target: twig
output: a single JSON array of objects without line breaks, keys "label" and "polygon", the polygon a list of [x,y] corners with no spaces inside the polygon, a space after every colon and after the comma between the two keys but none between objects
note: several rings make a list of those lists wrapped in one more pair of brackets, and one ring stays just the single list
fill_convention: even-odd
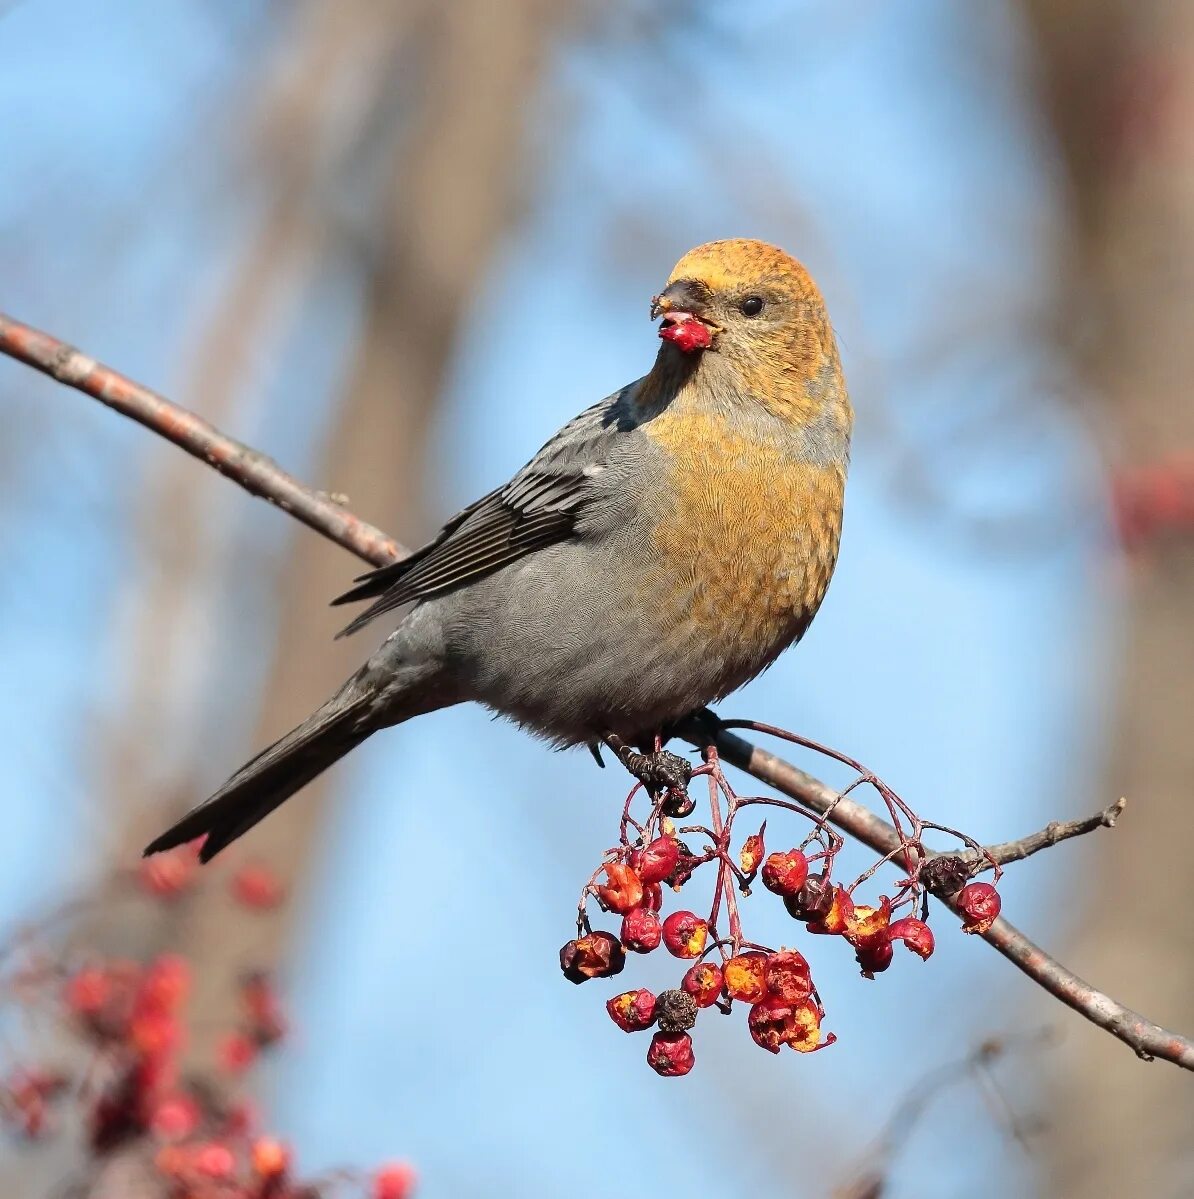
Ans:
[{"label": "twig", "polygon": [[316,531],[376,566],[384,566],[410,553],[403,546],[326,495],[304,485],[267,456],[226,435],[203,418],[127,378],[54,337],[0,314],[0,352],[92,397],[169,440],[257,496],[272,503]]},{"label": "twig", "polygon": [[[322,493],[305,486],[264,455],[228,437],[196,415],[102,365],[58,339],[0,314],[0,352],[87,394],[154,431],[215,468],[253,494],[278,505],[321,534],[373,564],[382,566],[406,554],[402,546]],[[1194,1041],[1161,1027],[1091,986],[1039,948],[1002,917],[982,937],[1048,992],[1129,1046],[1144,1060],[1160,1058],[1194,1071]],[[788,762],[727,730],[718,730],[712,741],[723,759],[805,805],[881,855],[899,847],[901,837],[889,822]],[[1071,836],[1113,823],[1123,803],[1085,821],[1050,826],[1037,835],[991,849],[993,860],[1014,861]]]}]

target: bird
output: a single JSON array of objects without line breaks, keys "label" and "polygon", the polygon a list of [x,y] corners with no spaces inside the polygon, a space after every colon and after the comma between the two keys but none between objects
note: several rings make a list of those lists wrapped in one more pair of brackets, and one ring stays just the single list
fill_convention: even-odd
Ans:
[{"label": "bird", "polygon": [[649,307],[661,343],[650,371],[566,423],[513,478],[454,515],[431,541],[407,557],[362,575],[334,604],[371,601],[339,635],[354,633],[382,616],[406,609],[393,631],[338,691],[302,723],[265,749],[146,848],[147,855],[201,839],[200,859],[207,862],[373,733],[445,707],[473,700],[559,747],[608,747],[654,793],[684,785],[692,769],[663,746],[671,730],[761,673],[803,636],[821,605],[838,559],[853,416],[835,335],[821,294],[804,265],[773,244],[741,237],[702,244],[683,255]]}]

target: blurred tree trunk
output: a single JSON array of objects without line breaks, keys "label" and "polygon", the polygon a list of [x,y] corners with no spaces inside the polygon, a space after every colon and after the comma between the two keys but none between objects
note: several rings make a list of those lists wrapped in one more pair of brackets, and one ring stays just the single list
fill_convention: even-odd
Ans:
[{"label": "blurred tree trunk", "polygon": [[[1044,101],[1068,170],[1072,208],[1067,287],[1059,320],[1081,373],[1106,403],[1106,452],[1114,471],[1161,463],[1194,442],[1194,5],[1163,0],[1024,0],[1039,48]],[[1161,1023],[1188,1033],[1194,1028],[1194,927],[1189,906],[1189,847],[1194,837],[1194,554],[1188,532],[1161,531],[1129,573],[1124,651],[1114,692],[1115,709],[1106,786],[1098,803],[1125,794],[1132,804],[1114,836],[1095,842],[1102,859],[1080,904],[1081,931],[1062,956],[1080,973]],[[1126,1195],[1173,1196],[1190,1194],[1194,1095],[1189,1078],[1168,1066],[1146,1066],[1081,1022],[1070,1022],[1057,1062],[1051,1061],[1049,1193],[1091,1199]]]}]

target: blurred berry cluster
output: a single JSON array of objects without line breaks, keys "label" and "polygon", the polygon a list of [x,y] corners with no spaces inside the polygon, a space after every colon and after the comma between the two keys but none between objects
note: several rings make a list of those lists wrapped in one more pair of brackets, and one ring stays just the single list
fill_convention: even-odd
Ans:
[{"label": "blurred berry cluster", "polygon": [[[695,1061],[691,1032],[702,1008],[729,1013],[737,1002],[746,1008],[747,1031],[757,1046],[777,1054],[784,1046],[805,1054],[829,1046],[836,1038],[821,1031],[825,1013],[805,955],[793,948],[772,949],[744,938],[740,905],[757,881],[781,900],[789,916],[808,934],[841,938],[851,946],[863,976],[871,979],[891,966],[897,942],[924,960],[934,952],[934,936],[927,922],[928,887],[951,895],[966,932],[984,933],[999,915],[1000,897],[991,883],[967,882],[973,864],[958,856],[928,855],[919,841],[923,823],[906,832],[900,822],[901,846],[845,886],[832,877],[842,840],[823,820],[785,799],[736,796],[711,751],[692,779],[708,778],[710,823],[676,825],[696,808],[688,793],[662,793],[641,824],[631,813],[642,788],[636,785],[623,808],[619,845],[609,851],[584,888],[578,908],[577,935],[560,950],[561,971],[573,983],[619,975],[630,953],[649,954],[662,945],[671,956],[692,963],[673,987],[657,993],[641,988],[617,994],[605,1004],[612,1021],[626,1033],[655,1029],[646,1054],[649,1066],[663,1076],[687,1075]],[[752,805],[776,808],[804,817],[812,826],[798,846],[769,853],[765,842],[767,823],[746,837],[734,855],[734,818]],[[664,915],[663,888],[680,893],[704,866],[716,871],[711,911],[705,917],[683,907]],[[857,901],[856,892],[889,859],[908,871],[890,895],[880,895],[872,905]],[[588,915],[589,901],[622,918],[619,933],[592,929]],[[696,835],[704,839],[699,851],[691,848]]]},{"label": "blurred berry cluster", "polygon": [[[223,1036],[210,1063],[186,1060],[191,970],[185,958],[167,952],[142,963],[55,948],[51,931],[82,905],[73,904],[0,948],[0,995],[28,1016],[53,1020],[62,1031],[59,1053],[72,1066],[9,1065],[0,1081],[0,1121],[12,1136],[31,1141],[78,1130],[84,1147],[84,1163],[68,1192],[81,1198],[118,1193],[137,1199],[331,1199],[335,1196],[407,1199],[415,1193],[412,1168],[398,1163],[366,1175],[344,1170],[322,1179],[299,1179],[289,1146],[261,1131],[253,1105],[236,1094],[237,1081],[259,1056],[285,1038],[288,1023],[268,974],[253,972],[236,980],[238,1020]],[[123,897],[139,893],[157,903],[173,903],[199,887],[198,843],[146,860],[137,871],[113,881],[104,893]],[[227,879],[231,895],[242,908],[261,911],[284,902],[284,888],[269,867],[247,864]]]}]

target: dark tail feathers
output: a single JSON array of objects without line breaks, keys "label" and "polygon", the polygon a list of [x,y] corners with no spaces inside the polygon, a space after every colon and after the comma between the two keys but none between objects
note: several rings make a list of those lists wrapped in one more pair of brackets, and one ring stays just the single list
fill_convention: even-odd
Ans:
[{"label": "dark tail feathers", "polygon": [[143,850],[146,856],[184,844],[206,834],[199,860],[206,862],[272,812],[286,800],[369,736],[374,729],[361,720],[369,701],[365,696],[346,702],[343,691],[305,721],[248,762],[208,799],[197,806]]}]

